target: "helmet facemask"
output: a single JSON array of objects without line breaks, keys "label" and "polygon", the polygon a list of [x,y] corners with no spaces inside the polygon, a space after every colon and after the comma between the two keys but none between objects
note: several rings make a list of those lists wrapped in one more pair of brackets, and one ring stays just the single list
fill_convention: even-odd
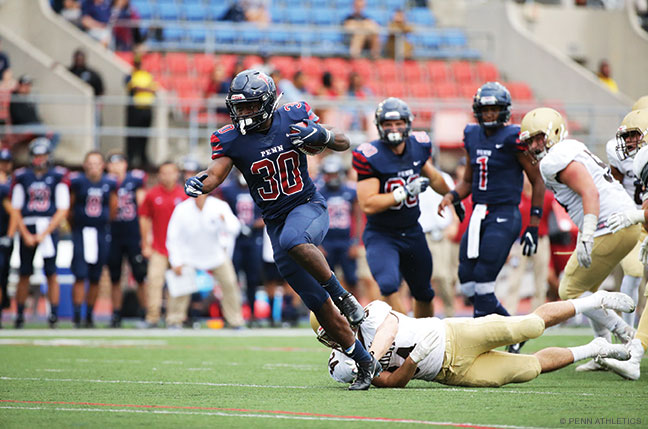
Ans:
[{"label": "helmet facemask", "polygon": [[384,127],[384,122],[386,122],[390,119],[385,120],[377,125],[380,137],[382,141],[389,145],[398,145],[404,141],[409,135],[411,130],[411,125],[406,119],[404,125],[400,126],[392,127]]}]

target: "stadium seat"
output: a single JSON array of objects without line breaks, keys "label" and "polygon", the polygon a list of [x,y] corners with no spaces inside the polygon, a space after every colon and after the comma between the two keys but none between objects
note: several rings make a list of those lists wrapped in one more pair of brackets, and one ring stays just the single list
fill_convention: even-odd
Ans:
[{"label": "stadium seat", "polygon": [[175,21],[179,20],[181,16],[180,9],[176,4],[172,3],[158,3],[156,7],[158,14],[159,18],[163,20]]},{"label": "stadium seat", "polygon": [[232,44],[235,39],[235,33],[229,28],[219,28],[221,27],[215,29],[214,36],[216,44]]},{"label": "stadium seat", "polygon": [[161,54],[157,52],[152,52],[154,53],[149,53],[145,55],[142,59],[142,68],[147,71],[155,75],[161,73],[163,66],[163,62]]},{"label": "stadium seat", "polygon": [[297,69],[301,70],[304,74],[308,76],[316,79],[320,79],[322,75],[324,70],[323,63],[321,59],[317,57],[300,57],[297,61],[296,65]]},{"label": "stadium seat", "polygon": [[298,25],[306,25],[309,21],[309,16],[311,13],[311,11],[302,7],[297,7],[295,8],[290,8],[284,9],[285,17],[285,22],[289,24]]},{"label": "stadium seat", "polygon": [[391,11],[398,9],[404,10],[407,2],[406,0],[387,0],[384,2],[387,9]]},{"label": "stadium seat", "polygon": [[470,83],[473,81],[472,72],[472,68],[470,63],[466,61],[455,61],[450,64],[452,75],[457,83],[462,84]]},{"label": "stadium seat", "polygon": [[190,28],[187,33],[188,35],[189,40],[193,43],[198,44],[203,44],[206,42],[207,34],[206,30],[201,28]]},{"label": "stadium seat", "polygon": [[134,57],[134,53],[130,51],[119,51],[114,53],[123,60],[128,63],[132,65]]},{"label": "stadium seat", "polygon": [[192,21],[203,21],[208,20],[209,15],[208,8],[203,5],[199,3],[188,3],[184,5],[184,15],[187,20]]},{"label": "stadium seat", "polygon": [[427,70],[430,77],[432,81],[436,84],[443,82],[448,81],[449,75],[448,69],[446,63],[442,61],[427,61]]},{"label": "stadium seat", "polygon": [[184,29],[177,27],[163,27],[163,38],[165,42],[179,42],[183,39],[184,33]]},{"label": "stadium seat", "polygon": [[172,89],[176,90],[177,94],[192,92],[198,90],[197,83],[196,79],[194,77],[186,76],[173,76],[171,81]]},{"label": "stadium seat", "polygon": [[209,74],[213,70],[214,64],[214,56],[211,54],[195,54],[193,60],[195,69],[197,73],[202,74]]},{"label": "stadium seat", "polygon": [[220,54],[215,60],[218,64],[223,65],[226,75],[232,75],[234,71],[235,66],[240,57],[232,54]]},{"label": "stadium seat", "polygon": [[477,78],[481,83],[499,81],[499,73],[495,65],[489,62],[477,62],[475,66]]},{"label": "stadium seat", "polygon": [[167,90],[169,90],[173,89],[172,82],[172,77],[168,75],[155,75],[154,78],[158,85]]},{"label": "stadium seat", "polygon": [[263,59],[259,56],[255,55],[249,55],[245,57],[243,61],[243,65],[244,69],[248,69],[253,68],[256,66],[263,65],[264,63]]},{"label": "stadium seat", "polygon": [[338,24],[337,17],[335,10],[327,8],[318,8],[317,13],[313,14],[312,18],[312,22],[316,25],[327,26],[334,25]]},{"label": "stadium seat", "polygon": [[417,7],[407,10],[406,15],[406,20],[412,24],[423,26],[429,28],[436,26],[436,20],[434,15],[430,9],[425,7]]},{"label": "stadium seat", "polygon": [[378,74],[378,77],[382,80],[395,80],[399,75],[397,67],[394,61],[389,59],[380,59],[375,61],[374,62],[374,67]]},{"label": "stadium seat", "polygon": [[451,82],[441,82],[434,86],[434,92],[438,98],[457,98],[458,94],[457,88],[455,84]]},{"label": "stadium seat", "polygon": [[175,76],[180,75],[187,75],[192,65],[189,64],[190,60],[186,53],[176,52],[170,52],[172,53],[167,53],[165,58],[166,68],[168,69],[169,73]]},{"label": "stadium seat", "polygon": [[534,99],[533,94],[530,88],[526,83],[522,82],[509,82],[504,85],[509,89],[513,101],[529,101]]},{"label": "stadium seat", "polygon": [[389,81],[384,82],[384,96],[389,97],[394,97],[403,98],[407,94],[407,90],[406,86],[404,82],[400,80],[395,80]]},{"label": "stadium seat", "polygon": [[265,38],[265,34],[254,26],[250,26],[243,29],[238,33],[238,40],[244,44],[249,46],[250,45],[257,45]]},{"label": "stadium seat", "polygon": [[288,44],[291,39],[291,36],[289,32],[282,30],[270,30],[267,35],[270,45],[282,46]]},{"label": "stadium seat", "polygon": [[320,55],[326,56],[339,55],[348,55],[348,48],[344,41],[344,34],[337,30],[327,30],[319,32],[317,38],[319,42],[314,48],[314,52],[316,52]]},{"label": "stadium seat", "polygon": [[292,57],[286,56],[272,56],[269,61],[273,68],[277,69],[283,77],[291,79],[297,70],[297,66],[295,61]]},{"label": "stadium seat", "polygon": [[147,2],[143,2],[145,3],[139,3],[135,5],[135,9],[137,12],[140,18],[144,20],[149,20],[154,18],[153,9],[149,3]]},{"label": "stadium seat", "polygon": [[406,81],[420,81],[423,75],[423,71],[419,62],[409,60],[411,61],[405,61],[404,66],[404,74]]},{"label": "stadium seat", "polygon": [[363,79],[368,80],[372,78],[373,72],[374,67],[372,62],[367,59],[351,59],[351,69],[362,77]]},{"label": "stadium seat", "polygon": [[366,15],[370,18],[377,22],[381,27],[387,27],[391,18],[392,13],[389,11],[381,9],[366,9]]},{"label": "stadium seat", "polygon": [[472,99],[480,86],[480,84],[475,82],[470,82],[472,83],[465,83],[460,85],[459,87],[459,91],[458,95],[463,98],[465,98]]},{"label": "stadium seat", "polygon": [[422,80],[414,80],[406,82],[407,87],[409,96],[415,98],[430,98],[434,97],[434,89],[432,84],[426,81]]},{"label": "stadium seat", "polygon": [[467,46],[467,41],[465,33],[461,30],[457,29],[447,29],[442,32],[443,45],[450,48],[457,49],[463,48]]}]

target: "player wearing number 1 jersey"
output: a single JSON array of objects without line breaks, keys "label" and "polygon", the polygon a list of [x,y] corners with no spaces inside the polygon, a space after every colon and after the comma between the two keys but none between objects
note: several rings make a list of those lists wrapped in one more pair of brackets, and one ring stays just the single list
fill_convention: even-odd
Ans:
[{"label": "player wearing number 1 jersey", "polygon": [[407,104],[398,98],[387,98],[378,105],[375,114],[375,123],[379,132],[380,139],[359,146],[353,153],[353,166],[358,174],[357,194],[360,207],[367,215],[367,223],[363,235],[369,267],[386,301],[394,308],[401,309],[397,293],[402,279],[406,279],[414,300],[414,317],[428,317],[433,315],[432,301],[434,294],[430,284],[432,272],[432,260],[425,236],[418,221],[420,213],[418,195],[430,185],[437,193],[446,194],[450,189],[441,175],[434,167],[431,160],[431,141],[426,132],[411,132],[413,116]]},{"label": "player wearing number 1 jersey", "polygon": [[[98,294],[100,274],[107,261],[110,237],[109,224],[110,220],[114,219],[117,213],[116,180],[103,172],[105,165],[103,155],[99,152],[92,151],[86,154],[83,165],[84,173],[74,173],[70,178],[71,209],[70,214],[70,222],[72,230],[73,254],[71,269],[75,279],[72,292],[73,302],[73,322],[75,327],[81,328],[81,305],[86,301],[86,314],[85,327],[90,328],[94,327],[93,316],[93,310]],[[89,282],[87,294],[85,292],[85,282],[86,278]]]},{"label": "player wearing number 1 jersey", "polygon": [[455,191],[446,195],[439,207],[443,207],[472,194],[473,210],[468,228],[461,240],[459,274],[462,291],[474,304],[474,318],[494,313],[506,316],[510,315],[494,295],[495,281],[509,254],[511,246],[520,235],[521,221],[519,206],[523,182],[523,171],[527,174],[532,185],[532,205],[529,225],[522,236],[523,252],[527,257],[535,253],[538,240],[538,227],[542,212],[545,189],[537,167],[530,160],[518,144],[519,126],[507,125],[511,112],[511,99],[509,91],[498,82],[489,82],[481,86],[474,97],[473,112],[480,125],[467,125],[464,131],[464,144],[467,169],[464,177],[456,186]]},{"label": "player wearing number 1 jersey", "polygon": [[212,161],[208,169],[187,180],[184,192],[193,197],[210,192],[223,182],[234,165],[243,174],[253,199],[261,209],[273,249],[275,262],[281,274],[331,335],[343,346],[345,352],[357,362],[360,369],[356,382],[350,386],[350,390],[366,390],[379,369],[378,362],[368,354],[360,342],[355,339],[350,326],[334,305],[338,307],[351,324],[360,324],[364,318],[364,311],[353,296],[342,288],[330,269],[324,256],[317,247],[326,235],[328,224],[328,215],[325,202],[308,175],[306,153],[316,153],[327,147],[338,152],[349,148],[349,139],[341,133],[335,134],[318,123],[319,119],[305,102],[291,103],[277,108],[278,102],[275,83],[269,76],[256,70],[244,70],[232,80],[226,101],[233,123],[211,134]]}]

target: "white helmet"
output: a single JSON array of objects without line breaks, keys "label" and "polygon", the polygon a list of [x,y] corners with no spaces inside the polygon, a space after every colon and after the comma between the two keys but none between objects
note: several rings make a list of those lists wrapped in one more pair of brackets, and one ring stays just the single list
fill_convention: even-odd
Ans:
[{"label": "white helmet", "polygon": [[341,383],[352,383],[358,372],[355,361],[341,352],[334,349],[331,353],[328,364],[329,373],[334,380]]}]

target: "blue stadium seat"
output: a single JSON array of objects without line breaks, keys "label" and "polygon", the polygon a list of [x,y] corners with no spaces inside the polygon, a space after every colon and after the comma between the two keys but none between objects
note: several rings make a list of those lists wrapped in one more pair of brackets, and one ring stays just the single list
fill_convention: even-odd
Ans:
[{"label": "blue stadium seat", "polygon": [[285,22],[290,24],[301,25],[307,24],[309,21],[309,16],[311,13],[311,11],[306,9],[297,7],[298,8],[293,8],[283,9],[286,17]]},{"label": "blue stadium seat", "polygon": [[308,6],[304,0],[283,0],[284,9],[303,8],[306,6]]},{"label": "blue stadium seat", "polygon": [[139,2],[135,8],[135,9],[138,13],[141,19],[146,20],[154,19],[153,18],[153,9],[149,3],[147,2]]},{"label": "blue stadium seat", "polygon": [[206,30],[202,29],[193,28],[188,30],[188,36],[191,42],[193,43],[200,44],[204,44],[206,40]]},{"label": "blue stadium seat", "polygon": [[230,28],[224,27],[222,28],[216,28],[214,35],[216,44],[230,44],[234,42],[234,38],[235,34]]},{"label": "blue stadium seat", "polygon": [[406,1],[404,0],[386,0],[386,8],[392,11],[399,9],[404,10],[406,5]]},{"label": "blue stadium seat", "polygon": [[436,32],[427,32],[420,34],[421,40],[421,44],[427,49],[437,49],[441,46],[442,42],[442,37]]},{"label": "blue stadium seat", "polygon": [[406,12],[406,20],[413,24],[429,27],[432,27],[436,25],[436,19],[434,15],[429,8],[423,8],[415,8],[411,9]]},{"label": "blue stadium seat", "polygon": [[253,44],[258,44],[264,37],[263,33],[254,26],[250,27],[245,26],[247,27],[239,32],[239,38],[243,43],[248,45]]},{"label": "blue stadium seat", "polygon": [[443,44],[446,46],[456,48],[462,48],[466,47],[467,43],[467,39],[465,34],[462,30],[456,29],[448,29],[443,32]]},{"label": "blue stadium seat", "polygon": [[194,21],[204,21],[209,19],[208,8],[201,4],[195,4],[189,3],[184,5],[184,15],[187,20]]},{"label": "blue stadium seat", "polygon": [[315,14],[314,12],[312,18],[314,24],[319,25],[337,25],[339,21],[338,20],[334,9],[323,8],[317,10]]},{"label": "blue stadium seat", "polygon": [[157,5],[158,14],[159,18],[163,20],[180,20],[180,10],[178,6],[174,4],[170,3],[163,3]]},{"label": "blue stadium seat", "polygon": [[177,42],[181,41],[184,35],[184,30],[178,27],[164,27],[163,30],[163,37],[165,42]]},{"label": "blue stadium seat", "polygon": [[222,1],[217,3],[210,3],[208,6],[208,19],[215,20],[219,20],[226,12],[228,8],[228,4]]},{"label": "blue stadium seat", "polygon": [[311,0],[311,8],[314,9],[321,9],[328,8],[330,3],[330,1],[324,0]]},{"label": "blue stadium seat", "polygon": [[313,53],[319,55],[326,55],[330,56],[341,55],[348,55],[348,48],[344,42],[344,34],[339,31],[321,31],[317,36],[318,43],[314,46]]},{"label": "blue stadium seat", "polygon": [[281,23],[286,22],[286,18],[285,9],[273,5],[270,7],[270,11],[271,21],[275,23]]},{"label": "blue stadium seat", "polygon": [[390,21],[392,13],[389,11],[381,9],[374,9],[372,10],[367,10],[367,16],[368,16],[375,21],[381,26],[386,27]]},{"label": "blue stadium seat", "polygon": [[281,30],[270,30],[267,35],[268,40],[271,45],[283,45],[287,44],[291,40],[291,36],[289,32]]}]

